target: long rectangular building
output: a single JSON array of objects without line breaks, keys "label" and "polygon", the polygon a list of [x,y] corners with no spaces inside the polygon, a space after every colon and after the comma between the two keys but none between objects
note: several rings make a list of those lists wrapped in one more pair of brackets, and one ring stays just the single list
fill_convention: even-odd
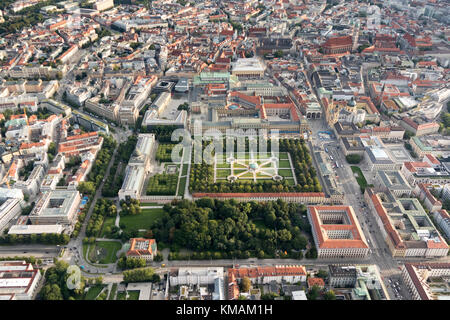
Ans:
[{"label": "long rectangular building", "polygon": [[238,284],[246,277],[254,284],[267,284],[273,281],[280,283],[285,282],[289,283],[306,282],[307,273],[305,267],[300,265],[276,265],[278,266],[256,267],[248,267],[232,268],[228,269],[228,300],[234,300],[238,298],[240,293]]},{"label": "long rectangular building", "polygon": [[90,151],[93,149],[98,150],[101,148],[103,141],[103,137],[99,136],[98,132],[91,132],[67,137],[66,140],[60,143],[58,149],[59,152],[65,155],[66,159],[72,156],[76,156],[82,153]]},{"label": "long rectangular building", "polygon": [[32,300],[36,292],[41,276],[39,269],[34,269],[32,265],[23,261],[0,261],[0,295],[4,300],[6,296],[11,300]]},{"label": "long rectangular building", "polygon": [[3,202],[0,206],[0,232],[14,219],[20,215],[21,211],[21,200],[19,199],[10,198]]},{"label": "long rectangular building", "polygon": [[124,200],[128,197],[132,199],[139,199],[144,185],[146,175],[150,172],[150,158],[155,142],[155,134],[139,134],[135,150],[129,161],[128,165],[126,169],[125,176],[122,186],[118,194],[120,200]]}]

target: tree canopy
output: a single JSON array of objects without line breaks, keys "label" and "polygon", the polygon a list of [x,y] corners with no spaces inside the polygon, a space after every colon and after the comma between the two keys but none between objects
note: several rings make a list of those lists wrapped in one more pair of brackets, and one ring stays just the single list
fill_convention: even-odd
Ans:
[{"label": "tree canopy", "polygon": [[231,256],[239,257],[264,256],[274,256],[277,250],[286,251],[306,249],[307,240],[301,231],[308,232],[309,224],[305,224],[300,217],[300,212],[304,209],[300,205],[279,200],[265,203],[252,202],[238,203],[234,200],[222,201],[204,198],[194,202],[185,200],[172,202],[173,206],[164,205],[165,215],[155,223],[152,232],[158,243],[164,243],[169,245],[193,250],[215,258],[210,251],[221,252],[220,258],[225,258]]}]

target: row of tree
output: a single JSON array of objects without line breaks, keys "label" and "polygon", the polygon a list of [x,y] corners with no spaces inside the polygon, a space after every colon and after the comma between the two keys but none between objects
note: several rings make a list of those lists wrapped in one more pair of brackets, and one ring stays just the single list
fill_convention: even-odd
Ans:
[{"label": "row of tree", "polygon": [[168,260],[209,260],[213,259],[217,260],[224,259],[247,259],[252,257],[256,257],[259,259],[271,259],[275,258],[286,259],[303,259],[303,255],[302,251],[280,251],[276,254],[278,255],[266,253],[263,249],[258,250],[245,250],[243,251],[239,250],[227,251],[226,252],[216,251],[215,252],[209,251],[186,253],[183,254],[177,251],[169,252]]},{"label": "row of tree", "polygon": [[142,210],[140,206],[140,201],[135,199],[131,199],[128,201],[123,201],[123,200],[120,202],[121,206],[121,215],[137,215],[142,213]]},{"label": "row of tree", "polygon": [[153,126],[148,130],[143,129],[145,128],[141,128],[141,132],[145,132],[147,131],[150,133],[154,133],[155,135],[157,140],[161,143],[169,143],[173,142],[172,139],[172,134],[175,129],[177,129],[177,127],[173,125],[169,126],[165,126],[160,125],[156,126]]},{"label": "row of tree", "polygon": [[150,281],[155,283],[160,281],[160,276],[154,273],[154,269],[150,267],[147,268],[142,268],[130,270],[127,270],[123,272],[123,280],[125,283],[136,282],[145,282]]},{"label": "row of tree", "polygon": [[86,215],[86,211],[84,207],[83,209],[79,215],[78,217],[78,221],[76,223],[74,227],[74,231],[72,233],[71,237],[76,238],[81,230],[82,224],[84,222]]},{"label": "row of tree", "polygon": [[107,199],[101,198],[96,203],[94,208],[93,213],[88,223],[86,230],[86,235],[89,237],[93,236],[97,236],[101,230],[104,220],[106,216],[114,217],[117,213],[117,208],[113,201]]},{"label": "row of tree", "polygon": [[11,234],[3,235],[0,239],[0,244],[8,244],[12,245],[19,244],[35,244],[40,243],[38,244],[61,245],[66,245],[70,240],[70,236],[66,234],[46,233],[41,234],[21,235]]},{"label": "row of tree", "polygon": [[[133,153],[137,143],[137,135],[132,135],[128,137],[127,141],[120,144],[118,148],[118,152],[110,171],[112,174],[109,175],[107,180],[106,180],[102,190],[102,196],[107,197],[116,197],[122,185],[124,178],[124,170],[130,158]],[[121,170],[117,174],[119,163],[121,163]]]},{"label": "row of tree", "polygon": [[112,137],[101,134],[104,140],[101,150],[98,153],[94,164],[90,173],[89,172],[88,181],[94,182],[96,188],[98,188],[106,172],[107,167],[111,159],[113,153],[117,145],[117,143]]},{"label": "row of tree", "polygon": [[118,261],[117,264],[120,269],[125,270],[129,269],[142,268],[146,266],[146,260],[142,258],[135,258],[122,256]]}]

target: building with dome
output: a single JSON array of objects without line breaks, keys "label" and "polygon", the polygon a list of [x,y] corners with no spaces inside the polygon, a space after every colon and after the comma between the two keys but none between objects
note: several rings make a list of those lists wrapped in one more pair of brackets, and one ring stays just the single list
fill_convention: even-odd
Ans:
[{"label": "building with dome", "polygon": [[349,100],[335,100],[323,99],[326,119],[328,124],[332,127],[336,122],[347,123],[354,123],[352,124],[362,123],[365,121],[370,121],[376,123],[380,122],[380,113],[375,106],[369,97],[359,97],[355,98],[353,97]]}]

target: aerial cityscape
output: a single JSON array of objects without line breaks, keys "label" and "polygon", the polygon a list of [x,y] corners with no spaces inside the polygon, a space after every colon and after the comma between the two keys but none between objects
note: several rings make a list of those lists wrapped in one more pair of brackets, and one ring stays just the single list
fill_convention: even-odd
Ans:
[{"label": "aerial cityscape", "polygon": [[[1,0],[0,5],[0,300],[203,300],[267,302],[278,300],[450,300],[450,0]],[[179,313],[198,312],[206,317],[217,310],[183,310]]]}]

